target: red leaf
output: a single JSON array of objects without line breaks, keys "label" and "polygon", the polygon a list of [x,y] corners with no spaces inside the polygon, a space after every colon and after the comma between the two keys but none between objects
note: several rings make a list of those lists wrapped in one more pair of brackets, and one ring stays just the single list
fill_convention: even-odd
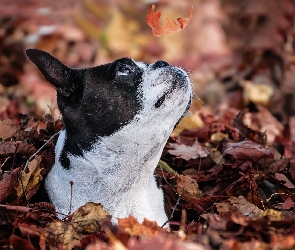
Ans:
[{"label": "red leaf", "polygon": [[275,178],[280,181],[283,181],[284,182],[283,185],[289,188],[293,188],[291,189],[295,188],[295,185],[283,174],[279,173],[275,173]]},{"label": "red leaf", "polygon": [[146,20],[147,23],[152,29],[153,36],[158,37],[164,34],[168,34],[179,31],[186,27],[190,20],[192,16],[193,12],[193,7],[192,5],[192,9],[188,12],[189,16],[188,18],[178,18],[177,21],[178,21],[180,25],[178,25],[175,21],[170,18],[166,18],[164,25],[160,25],[159,21],[161,16],[161,11],[158,11],[154,13],[155,5],[153,4],[150,10],[150,13],[147,15]]},{"label": "red leaf", "polygon": [[282,207],[284,210],[288,210],[294,207],[295,203],[289,198],[291,197],[288,197],[283,204]]},{"label": "red leaf", "polygon": [[242,160],[248,160],[255,161],[264,158],[273,158],[273,155],[271,151],[265,148],[259,144],[252,141],[242,141],[240,142],[231,142],[227,143],[225,149],[222,156],[229,155],[227,154],[232,155],[235,159]]},{"label": "red leaf", "polygon": [[4,174],[4,178],[0,181],[0,203],[2,203],[6,200],[13,188],[18,176],[19,170],[19,168],[15,169],[14,169],[12,173],[5,175]]},{"label": "red leaf", "polygon": [[34,146],[24,142],[10,141],[4,141],[0,142],[0,156],[13,156],[14,154],[18,154],[22,156],[29,156],[33,154],[36,150],[36,149]]}]

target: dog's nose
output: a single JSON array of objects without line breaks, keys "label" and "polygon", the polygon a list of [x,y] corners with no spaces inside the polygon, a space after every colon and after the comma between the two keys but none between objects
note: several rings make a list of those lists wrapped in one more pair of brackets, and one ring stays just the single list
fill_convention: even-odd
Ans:
[{"label": "dog's nose", "polygon": [[168,66],[170,65],[166,62],[161,60],[156,62],[153,64],[153,69],[161,68],[162,67]]}]

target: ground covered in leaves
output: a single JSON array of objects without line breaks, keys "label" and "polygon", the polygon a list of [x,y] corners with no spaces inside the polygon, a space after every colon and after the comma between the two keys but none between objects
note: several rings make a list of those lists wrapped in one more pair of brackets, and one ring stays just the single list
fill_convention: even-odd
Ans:
[{"label": "ground covered in leaves", "polygon": [[[163,11],[162,15],[176,19],[183,16],[193,7],[194,12],[185,28],[178,33],[155,38],[144,19],[152,7],[142,1],[126,5],[119,1],[64,1],[57,7],[55,1],[30,0],[24,1],[4,1],[0,11],[0,166],[0,247],[6,249],[147,249],[295,249],[295,85],[295,37],[294,32],[295,2],[290,0],[249,0],[245,3],[229,0],[157,2],[155,8]],[[82,67],[101,64],[123,56],[150,62],[162,59],[181,66],[189,72],[196,95],[189,113],[174,131],[166,145],[156,171],[156,177],[164,191],[166,211],[170,216],[170,233],[149,220],[141,224],[131,217],[119,220],[118,227],[110,224],[110,216],[99,204],[89,203],[61,219],[52,204],[43,201],[42,187],[44,179],[54,162],[54,146],[58,132],[63,126],[56,106],[55,91],[25,58],[24,51],[31,46],[48,51],[70,67]]]}]

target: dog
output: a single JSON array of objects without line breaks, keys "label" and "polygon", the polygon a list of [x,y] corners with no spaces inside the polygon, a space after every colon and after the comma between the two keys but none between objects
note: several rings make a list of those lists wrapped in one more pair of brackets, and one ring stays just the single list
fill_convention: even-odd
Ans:
[{"label": "dog", "polygon": [[175,126],[186,114],[190,106],[192,97],[191,83],[186,72],[177,67],[173,67],[164,61],[158,61],[152,64],[134,61],[129,58],[121,58],[111,63],[89,68],[79,69],[69,68],[48,53],[37,49],[28,49],[26,52],[29,58],[39,69],[47,81],[55,86],[57,93],[57,103],[62,116],[64,126],[59,135],[55,148],[55,163],[45,179],[45,188],[51,201],[55,206],[57,211],[63,214],[68,214],[71,208],[75,210],[86,203],[91,202],[101,203],[106,211],[112,215],[112,220],[115,224],[118,218],[124,218],[132,215],[141,223],[145,218],[156,222],[160,226],[167,222],[167,216],[164,209],[163,192],[157,185],[154,173],[166,142]]}]

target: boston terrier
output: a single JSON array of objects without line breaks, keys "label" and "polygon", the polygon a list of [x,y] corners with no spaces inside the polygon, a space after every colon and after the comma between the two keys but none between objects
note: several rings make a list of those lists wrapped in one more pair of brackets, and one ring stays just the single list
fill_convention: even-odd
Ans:
[{"label": "boston terrier", "polygon": [[158,163],[165,144],[175,126],[187,112],[190,106],[192,93],[190,81],[187,74],[180,68],[171,66],[166,62],[160,61],[150,64],[134,61],[128,58],[121,58],[111,63],[95,67],[80,69],[69,68],[48,53],[37,49],[30,49],[26,51],[29,58],[39,69],[47,80],[56,87],[58,106],[63,118],[64,128],[60,133],[55,148],[55,163],[45,180],[45,188],[51,201],[59,213],[68,214],[71,208],[75,210],[86,203],[91,202],[101,203],[106,211],[112,215],[112,221],[116,223],[118,218],[125,218],[132,214],[140,223],[145,218],[156,222],[161,226],[168,220],[164,210],[163,191],[157,187],[154,171]]}]

